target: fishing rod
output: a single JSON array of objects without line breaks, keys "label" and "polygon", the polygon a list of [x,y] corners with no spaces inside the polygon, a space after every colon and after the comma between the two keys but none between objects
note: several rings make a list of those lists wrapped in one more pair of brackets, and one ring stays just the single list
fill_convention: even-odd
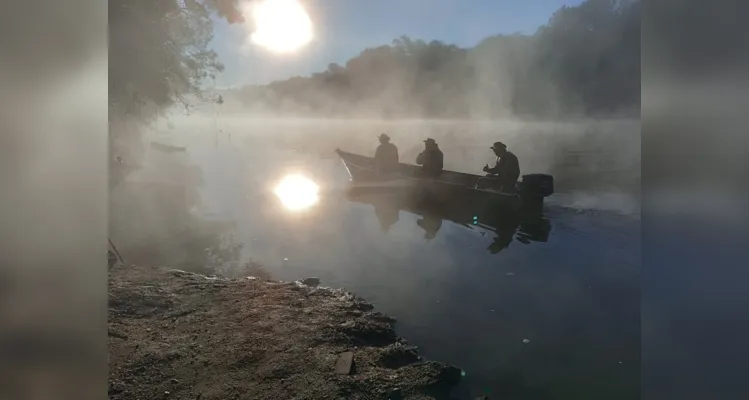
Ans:
[{"label": "fishing rod", "polygon": [[124,264],[124,261],[121,256],[113,242],[112,243],[111,238],[108,238],[109,243],[114,251],[115,254],[118,258],[120,262]]}]

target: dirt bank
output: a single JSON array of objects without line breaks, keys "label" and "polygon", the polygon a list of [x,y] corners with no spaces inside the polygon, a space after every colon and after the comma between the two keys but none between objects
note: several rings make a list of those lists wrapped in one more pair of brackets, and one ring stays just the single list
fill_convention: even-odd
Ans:
[{"label": "dirt bank", "polygon": [[[371,305],[345,291],[311,287],[295,283],[267,282],[256,279],[228,280],[173,270],[118,265],[110,270],[109,295],[109,340],[110,362],[109,399],[188,399],[215,400],[250,399],[448,399],[447,391],[460,380],[460,369],[435,362],[421,360],[415,349],[394,333],[392,318],[373,311]],[[353,353],[353,364],[350,369],[341,354],[349,351]]]}]

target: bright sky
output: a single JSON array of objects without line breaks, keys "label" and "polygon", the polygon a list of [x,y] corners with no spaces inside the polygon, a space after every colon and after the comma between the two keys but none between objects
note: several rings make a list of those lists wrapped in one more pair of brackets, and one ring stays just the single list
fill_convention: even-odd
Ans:
[{"label": "bright sky", "polygon": [[[295,76],[303,76],[322,71],[332,62],[343,64],[366,48],[389,43],[395,38],[405,34],[413,39],[439,40],[465,47],[473,46],[486,37],[497,34],[534,33],[539,26],[547,22],[552,13],[564,5],[575,6],[583,0],[333,0],[296,0],[308,11],[314,37],[309,44],[294,52],[274,53],[252,42],[247,28],[239,24],[231,25],[217,20],[212,45],[227,68],[217,80],[217,86],[222,87],[270,82]],[[294,12],[290,16],[296,27],[304,26],[305,20]],[[277,24],[271,20],[267,28],[271,36]],[[256,35],[256,42],[266,40],[266,35]]]}]

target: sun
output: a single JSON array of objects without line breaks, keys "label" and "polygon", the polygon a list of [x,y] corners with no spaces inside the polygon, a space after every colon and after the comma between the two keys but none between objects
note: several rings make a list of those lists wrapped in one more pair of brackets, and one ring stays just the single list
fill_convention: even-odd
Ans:
[{"label": "sun", "polygon": [[259,2],[245,3],[244,12],[252,17],[248,19],[252,33],[250,39],[253,43],[276,53],[292,53],[310,43],[313,39],[312,21],[304,7],[296,0],[263,0]]},{"label": "sun", "polygon": [[309,208],[319,202],[319,186],[311,180],[303,176],[294,174],[286,176],[276,187],[274,192],[285,208],[291,211],[300,211]]}]

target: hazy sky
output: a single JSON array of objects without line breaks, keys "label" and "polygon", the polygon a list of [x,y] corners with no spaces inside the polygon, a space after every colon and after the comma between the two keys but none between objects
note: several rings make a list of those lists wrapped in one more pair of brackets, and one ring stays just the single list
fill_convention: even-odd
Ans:
[{"label": "hazy sky", "polygon": [[405,35],[414,39],[439,40],[465,47],[473,46],[485,37],[501,33],[508,34],[517,32],[534,33],[539,26],[547,22],[552,13],[564,5],[577,5],[583,0],[302,0],[314,23],[315,40],[303,50],[294,55],[278,55],[248,44],[249,31],[242,25],[231,25],[217,20],[213,45],[227,69],[217,80],[217,86],[222,87],[258,83],[265,83],[298,75],[302,76],[325,70],[330,62],[343,64],[366,48],[391,43],[394,38]]}]

